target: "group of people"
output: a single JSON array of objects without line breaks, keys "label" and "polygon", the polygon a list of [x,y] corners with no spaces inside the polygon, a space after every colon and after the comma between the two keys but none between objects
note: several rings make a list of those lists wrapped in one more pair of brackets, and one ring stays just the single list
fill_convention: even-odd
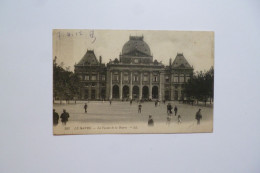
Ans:
[{"label": "group of people", "polygon": [[54,126],[58,125],[59,121],[59,118],[61,118],[62,125],[63,123],[65,126],[68,121],[69,117],[70,117],[68,111],[67,113],[65,109],[64,108],[62,113],[60,117],[59,115],[55,110],[54,108],[53,110],[53,124]]},{"label": "group of people", "polygon": [[[62,124],[64,124],[65,126],[68,121],[69,117],[70,117],[68,112],[67,112],[64,108],[62,113],[59,117],[59,115],[53,108],[53,125],[56,126],[59,122],[59,118],[61,119]],[[175,110],[174,111],[174,115],[176,116],[178,112],[178,109],[176,105],[175,105],[174,109],[173,109],[173,105],[172,107],[171,103],[168,103],[167,108],[167,119],[166,124],[169,126],[172,118],[172,109]],[[197,120],[197,124],[199,125],[202,118],[201,109],[200,109],[196,112],[195,119]],[[148,122],[148,126],[152,126],[154,125],[154,121],[153,120],[152,115],[149,115]],[[138,113],[141,113],[142,111],[142,106],[141,102],[139,102],[138,107]],[[181,119],[181,115],[179,114],[177,118],[178,118],[178,124],[181,124],[182,120]],[[84,106],[85,113],[87,113],[87,110],[88,106],[86,102]],[[157,99],[155,102],[155,106],[158,106],[159,102]],[[111,106],[112,102],[110,99],[110,104]],[[130,104],[132,104],[132,101],[130,101]]]},{"label": "group of people", "polygon": [[[166,121],[167,119],[166,123],[167,125],[171,125],[170,124],[172,118],[171,114],[172,116],[172,109],[173,109],[174,111],[174,115],[178,117],[177,118],[178,120],[178,124],[181,124],[182,123],[182,119],[180,114],[177,116],[178,110],[177,106],[175,105],[174,109],[173,108],[174,107],[170,104],[172,103],[168,103],[167,108],[167,116]],[[199,109],[196,113],[195,118],[197,121],[197,125],[200,125],[200,121],[202,118],[201,109]],[[149,115],[148,122],[148,126],[153,126],[154,124],[154,122],[151,115]],[[138,106],[138,113],[141,113],[141,109],[142,107],[141,102]],[[157,99],[155,102],[155,106],[157,106],[159,102],[158,101]]]}]

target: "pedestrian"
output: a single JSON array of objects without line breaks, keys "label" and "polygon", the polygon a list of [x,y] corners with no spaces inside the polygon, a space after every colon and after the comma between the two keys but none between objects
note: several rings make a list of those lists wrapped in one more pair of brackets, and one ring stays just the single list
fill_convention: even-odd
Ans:
[{"label": "pedestrian", "polygon": [[178,115],[178,124],[181,124],[182,120],[181,121],[181,117],[182,116]]},{"label": "pedestrian", "polygon": [[138,105],[138,113],[141,113],[142,106],[141,103]]},{"label": "pedestrian", "polygon": [[196,114],[195,119],[197,119],[197,125],[201,124],[200,123],[201,118],[202,119],[201,109],[200,108]]},{"label": "pedestrian", "polygon": [[110,106],[112,104],[112,100],[110,99],[109,103],[110,101]]},{"label": "pedestrian", "polygon": [[157,105],[157,99],[155,102],[155,108]]},{"label": "pedestrian", "polygon": [[86,114],[87,112],[87,108],[88,106],[86,102],[84,106],[85,112]]},{"label": "pedestrian", "polygon": [[65,111],[67,110],[63,109],[63,112],[60,117],[61,119],[62,124],[66,125],[67,122],[69,117],[69,113]]},{"label": "pedestrian", "polygon": [[177,115],[177,111],[178,111],[176,104],[174,108],[175,116]]},{"label": "pedestrian", "polygon": [[170,114],[170,103],[168,103],[167,106],[167,114]]},{"label": "pedestrian", "polygon": [[132,98],[130,101],[130,105],[132,105]]},{"label": "pedestrian", "polygon": [[166,101],[164,99],[163,101],[164,105]]},{"label": "pedestrian", "polygon": [[169,102],[169,113],[172,114],[172,108],[173,108],[171,104]]},{"label": "pedestrian", "polygon": [[149,115],[148,124],[148,126],[154,126],[154,122],[151,115]]},{"label": "pedestrian", "polygon": [[55,127],[58,123],[59,117],[59,115],[56,111],[55,113],[55,109],[53,109],[53,124]]}]

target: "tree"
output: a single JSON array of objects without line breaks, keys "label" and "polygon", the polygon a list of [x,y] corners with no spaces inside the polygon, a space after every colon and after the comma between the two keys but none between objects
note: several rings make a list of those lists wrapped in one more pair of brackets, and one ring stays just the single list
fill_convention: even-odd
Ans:
[{"label": "tree", "polygon": [[58,66],[56,62],[57,58],[56,56],[53,61],[53,99],[66,100],[70,100],[74,98],[74,97],[78,97],[81,85],[81,83],[79,78],[77,75],[70,71],[69,72],[67,67],[66,71],[62,66],[64,65],[64,63],[60,63],[62,64]]},{"label": "tree", "polygon": [[185,84],[184,88],[184,92],[187,98],[190,100],[193,98],[194,98],[198,101],[204,101],[206,106],[206,103],[209,98],[211,104],[212,99],[213,101],[214,85],[214,69],[212,66],[209,70],[205,72],[199,71],[201,72],[196,72],[189,81]]}]

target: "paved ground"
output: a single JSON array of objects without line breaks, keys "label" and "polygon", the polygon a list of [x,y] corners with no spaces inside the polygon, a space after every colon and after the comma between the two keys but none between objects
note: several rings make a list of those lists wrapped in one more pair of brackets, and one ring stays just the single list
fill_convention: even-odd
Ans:
[{"label": "paved ground", "polygon": [[[142,103],[142,113],[138,113],[138,104],[134,101],[131,106],[129,102],[123,102],[113,101],[111,105],[107,102],[94,101],[80,102],[68,104],[61,104],[55,103],[53,107],[60,116],[64,108],[71,115],[66,126],[62,125],[61,122],[53,129],[55,134],[64,134],[62,133],[70,134],[101,133],[127,133],[127,131],[124,127],[128,128],[129,131],[133,133],[152,133],[156,132],[165,133],[200,132],[208,132],[212,131],[213,125],[213,107],[193,106],[185,104],[180,104],[177,102],[171,102],[173,106],[178,106],[178,111],[177,115],[181,115],[182,122],[180,125],[178,122],[177,116],[171,115],[171,121],[167,123],[167,112],[166,107],[168,102],[165,104],[161,103],[159,106],[155,107],[153,102],[148,102]],[[200,125],[197,125],[195,115],[199,108],[203,109],[201,112],[203,117]],[[147,128],[148,115],[152,115],[155,126],[152,128]],[[84,103],[88,103],[88,113],[84,112]],[[121,131],[118,131],[121,126]]]}]

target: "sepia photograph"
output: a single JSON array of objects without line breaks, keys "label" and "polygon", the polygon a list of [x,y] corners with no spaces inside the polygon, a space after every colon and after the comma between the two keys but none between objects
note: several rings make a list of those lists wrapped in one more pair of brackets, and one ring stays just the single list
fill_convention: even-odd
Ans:
[{"label": "sepia photograph", "polygon": [[101,30],[79,29],[53,29],[53,135],[89,134],[135,134],[142,133],[146,134],[169,133],[196,133],[213,132],[214,83],[214,31],[174,31],[140,30]]},{"label": "sepia photograph", "polygon": [[0,173],[122,173],[260,173],[260,124],[259,107],[260,89],[260,51],[259,47],[260,33],[260,0],[207,1],[203,0],[194,1],[172,0],[153,1],[147,0],[101,0],[97,1],[81,0],[72,1],[28,0],[24,1],[10,0],[0,0],[0,47],[1,51],[0,66],[1,117],[0,126]]}]

